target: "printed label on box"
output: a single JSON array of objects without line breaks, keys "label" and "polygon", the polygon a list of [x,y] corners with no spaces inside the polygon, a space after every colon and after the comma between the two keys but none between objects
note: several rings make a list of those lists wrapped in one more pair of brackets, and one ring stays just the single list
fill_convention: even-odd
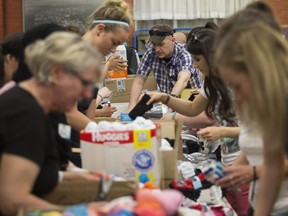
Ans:
[{"label": "printed label on box", "polygon": [[82,164],[83,168],[92,171],[97,171],[115,174],[128,180],[136,180],[138,175],[145,172],[151,179],[149,180],[154,181],[155,186],[160,186],[160,164],[158,155],[160,143],[158,138],[160,129],[159,127],[153,129],[142,129],[122,131],[111,131],[89,132],[90,133],[83,132],[80,134],[81,142],[81,150]]},{"label": "printed label on box", "polygon": [[146,172],[150,170],[153,166],[155,161],[153,154],[151,152],[144,149],[144,150],[137,151],[133,157],[133,164],[137,170],[138,170],[142,172]]}]

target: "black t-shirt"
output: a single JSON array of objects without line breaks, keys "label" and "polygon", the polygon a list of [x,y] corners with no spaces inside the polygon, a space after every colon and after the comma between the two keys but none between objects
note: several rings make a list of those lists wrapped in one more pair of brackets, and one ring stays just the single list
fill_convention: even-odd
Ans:
[{"label": "black t-shirt", "polygon": [[57,145],[51,128],[51,124],[48,117],[31,94],[20,87],[17,86],[0,96],[0,154],[7,153],[13,154],[31,160],[39,166],[40,172],[33,187],[32,193],[37,196],[41,197],[51,191],[56,186],[58,179],[58,162]]},{"label": "black t-shirt", "polygon": [[53,131],[56,138],[58,151],[59,157],[59,165],[61,170],[66,170],[69,160],[71,160],[72,156],[72,152],[71,147],[72,146],[71,141],[72,143],[71,139],[66,139],[61,137],[59,133],[59,124],[68,125],[66,118],[65,113],[55,112],[51,112],[50,114],[49,112],[49,117],[52,124]]}]

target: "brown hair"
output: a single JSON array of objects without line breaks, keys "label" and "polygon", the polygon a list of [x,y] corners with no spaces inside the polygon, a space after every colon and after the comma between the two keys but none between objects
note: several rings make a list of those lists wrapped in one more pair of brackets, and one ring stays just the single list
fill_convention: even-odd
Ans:
[{"label": "brown hair", "polygon": [[[96,24],[92,22],[95,21],[108,20],[115,21],[120,21],[128,24],[129,25],[132,21],[131,16],[129,12],[129,8],[127,3],[122,0],[106,0],[103,4],[92,13],[88,18],[86,24],[87,29],[92,29]],[[129,31],[129,26],[127,26],[115,23],[105,23],[105,31],[112,31],[120,27],[121,27]]]},{"label": "brown hair", "polygon": [[287,70],[288,66],[288,47],[287,43],[282,37],[280,33],[274,30],[269,26],[260,21],[250,23],[237,28],[232,28],[229,32],[225,32],[226,37],[218,39],[215,49],[215,53],[214,60],[218,67],[225,67],[234,68],[238,73],[242,73],[247,75],[251,81],[251,100],[237,104],[241,119],[243,123],[255,122],[264,139],[269,141],[269,149],[278,148],[286,142],[288,109],[287,110],[288,86],[288,74]]}]

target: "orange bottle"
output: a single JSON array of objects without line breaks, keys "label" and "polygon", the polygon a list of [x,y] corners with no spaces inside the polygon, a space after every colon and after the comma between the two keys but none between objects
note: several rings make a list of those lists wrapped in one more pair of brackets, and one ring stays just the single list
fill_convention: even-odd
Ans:
[{"label": "orange bottle", "polygon": [[[126,78],[128,74],[128,71],[127,66],[124,70],[118,71],[109,71],[107,74],[107,78]],[[127,60],[127,54],[126,49],[124,45],[120,45],[118,46],[117,47],[115,53],[116,54],[121,58]]]}]

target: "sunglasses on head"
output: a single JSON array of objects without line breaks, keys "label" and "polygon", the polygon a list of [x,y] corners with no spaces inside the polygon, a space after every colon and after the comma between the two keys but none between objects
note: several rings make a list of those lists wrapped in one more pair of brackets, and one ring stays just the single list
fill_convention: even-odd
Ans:
[{"label": "sunglasses on head", "polygon": [[194,43],[198,41],[199,43],[200,41],[197,35],[193,33],[191,37],[191,41]]},{"label": "sunglasses on head", "polygon": [[174,31],[167,31],[160,29],[152,29],[149,31],[149,35],[151,36],[155,35],[158,36],[164,36],[173,35]]}]

